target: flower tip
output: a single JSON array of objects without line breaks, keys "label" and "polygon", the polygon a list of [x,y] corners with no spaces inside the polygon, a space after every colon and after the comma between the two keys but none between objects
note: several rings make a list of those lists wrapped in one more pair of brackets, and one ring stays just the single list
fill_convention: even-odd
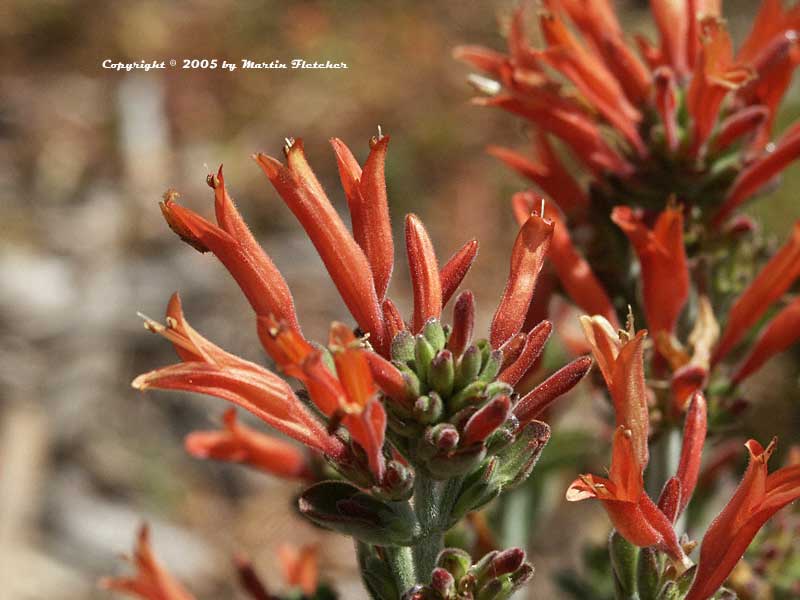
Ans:
[{"label": "flower tip", "polygon": [[259,165],[267,176],[271,180],[277,177],[283,165],[280,161],[268,155],[259,152],[252,155],[251,156]]},{"label": "flower tip", "polygon": [[131,383],[132,388],[140,391],[144,391],[148,389],[148,377],[151,373],[145,373],[136,377]]}]

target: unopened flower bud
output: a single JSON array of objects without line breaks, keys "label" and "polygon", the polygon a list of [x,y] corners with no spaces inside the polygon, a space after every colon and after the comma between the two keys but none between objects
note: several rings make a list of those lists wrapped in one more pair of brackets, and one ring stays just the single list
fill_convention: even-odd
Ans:
[{"label": "unopened flower bud", "polygon": [[525,560],[526,556],[524,550],[517,548],[511,548],[501,552],[494,557],[491,564],[492,571],[495,576],[498,576],[512,573],[521,567]]},{"label": "unopened flower bud", "polygon": [[471,566],[472,560],[470,556],[466,551],[456,548],[447,548],[441,551],[437,559],[437,566],[447,570],[457,580],[462,579]]},{"label": "unopened flower bud", "polygon": [[437,352],[445,348],[446,340],[446,334],[440,321],[436,319],[429,319],[425,324],[423,328],[422,334],[432,346],[435,352]]},{"label": "unopened flower bud", "polygon": [[453,414],[470,405],[479,403],[483,397],[483,393],[486,389],[487,385],[484,381],[475,381],[465,387],[456,394],[448,399],[447,404],[449,413]]},{"label": "unopened flower bud", "polygon": [[450,396],[453,390],[454,382],[454,363],[452,353],[448,350],[441,350],[435,357],[431,363],[429,374],[429,385],[440,395],[445,398]]},{"label": "unopened flower bud", "polygon": [[504,395],[494,399],[474,414],[465,425],[462,437],[462,445],[467,446],[476,443],[483,442],[490,435],[505,421],[509,414],[510,410],[510,401],[509,397]]},{"label": "unopened flower bud", "polygon": [[391,356],[392,360],[407,363],[413,361],[415,357],[415,343],[414,336],[409,332],[404,330],[397,334],[392,341],[391,346]]},{"label": "unopened flower bud", "polygon": [[407,500],[412,496],[414,477],[413,472],[407,467],[398,461],[392,460],[387,463],[384,478],[379,488],[380,493],[388,499],[396,501],[402,501]]},{"label": "unopened flower bud", "polygon": [[470,345],[463,353],[459,361],[455,379],[455,389],[459,390],[475,380],[479,373],[481,367],[482,357],[480,349],[474,345]]},{"label": "unopened flower bud", "polygon": [[438,592],[443,599],[444,600],[455,600],[456,596],[456,583],[452,574],[444,568],[440,568],[436,567],[431,574],[431,588]]},{"label": "unopened flower bud", "polygon": [[493,350],[486,359],[482,367],[478,377],[480,381],[490,382],[495,380],[499,373],[503,362],[503,352],[500,350]]},{"label": "unopened flower bud", "polygon": [[434,359],[436,352],[431,343],[421,334],[416,336],[415,341],[415,370],[423,386],[429,385],[429,373],[431,361]]},{"label": "unopened flower bud", "polygon": [[443,403],[440,396],[432,391],[428,396],[420,396],[415,402],[413,410],[413,415],[420,423],[427,424],[435,423],[441,418],[443,411]]}]

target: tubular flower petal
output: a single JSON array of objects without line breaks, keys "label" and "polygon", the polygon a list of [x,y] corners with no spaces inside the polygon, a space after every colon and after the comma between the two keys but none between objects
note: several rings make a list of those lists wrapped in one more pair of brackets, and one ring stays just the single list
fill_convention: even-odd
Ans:
[{"label": "tubular flower petal", "polygon": [[[601,315],[610,321],[614,326],[618,325],[617,317],[607,293],[598,280],[587,261],[579,253],[573,244],[563,216],[557,207],[551,207],[547,217],[553,221],[554,227],[548,256],[567,295],[576,305],[589,314]],[[521,192],[513,195],[512,202],[515,216],[519,224],[523,224],[535,206],[541,203],[541,199],[529,192]]]},{"label": "tubular flower petal", "polygon": [[475,301],[473,292],[466,290],[457,297],[453,310],[453,324],[451,333],[447,343],[447,346],[454,356],[460,357],[472,341],[475,317]]},{"label": "tubular flower petal", "polygon": [[541,322],[530,331],[524,338],[524,344],[518,356],[505,368],[501,372],[498,379],[512,386],[516,386],[519,382],[529,371],[534,365],[541,355],[545,345],[550,336],[553,328],[551,323],[545,320]]},{"label": "tubular flower petal", "polygon": [[292,296],[287,284],[273,262],[256,241],[236,208],[226,189],[221,166],[217,175],[209,175],[207,181],[214,190],[217,225],[211,223],[192,211],[176,203],[177,193],[171,192],[165,194],[161,209],[167,223],[182,239],[201,251],[211,250],[235,279],[258,316],[273,314],[295,327],[299,327]]},{"label": "tubular flower petal", "polygon": [[577,385],[590,369],[592,364],[591,357],[580,357],[567,364],[523,397],[514,407],[513,412],[522,426],[536,419],[544,413],[554,401]]},{"label": "tubular flower petal", "polygon": [[139,531],[135,551],[131,560],[136,568],[136,575],[129,577],[121,577],[105,578],[101,580],[101,587],[115,591],[146,600],[194,600],[194,596],[190,593],[161,566],[156,559],[151,547],[149,529],[147,525],[142,525]]},{"label": "tubular flower petal", "polygon": [[764,328],[748,355],[733,375],[732,381],[737,384],[761,368],[765,362],[775,355],[785,351],[800,338],[800,297],[798,297],[778,313]]},{"label": "tubular flower petal", "polygon": [[387,290],[393,269],[394,249],[385,180],[384,168],[389,136],[379,135],[370,142],[371,151],[362,171],[352,154],[342,141],[335,138],[331,140],[338,162],[341,181],[347,198],[351,216],[354,238],[366,255],[372,271],[376,292],[379,299],[383,299]]},{"label": "tubular flower petal", "polygon": [[687,66],[687,44],[690,22],[696,16],[688,14],[686,2],[679,0],[651,0],[650,5],[661,38],[661,54],[665,62],[672,67],[673,71],[680,77],[685,77],[688,71]]},{"label": "tubular flower petal", "polygon": [[492,319],[490,339],[493,348],[498,348],[513,335],[521,330],[532,299],[537,279],[541,270],[553,233],[553,222],[532,213],[528,220],[522,226],[513,246],[509,277],[499,305]]},{"label": "tubular flower petal", "polygon": [[373,344],[383,349],[384,337],[382,314],[369,262],[362,249],[350,234],[329,200],[306,160],[301,140],[291,140],[286,149],[287,165],[262,153],[255,156],[257,162],[287,205],[298,219],[316,248],[341,296],[359,326],[371,335]]},{"label": "tubular flower petal", "polygon": [[789,130],[776,144],[774,150],[765,153],[742,170],[728,193],[724,203],[713,217],[712,225],[720,227],[736,209],[795,160],[800,156],[800,122]]},{"label": "tubular flower petal", "polygon": [[795,225],[790,238],[762,269],[756,277],[737,299],[729,312],[727,322],[712,359],[712,364],[716,364],[733,349],[745,334],[761,317],[776,300],[785,293],[800,274],[800,220]]},{"label": "tubular flower petal", "polygon": [[534,138],[534,157],[533,161],[520,154],[509,149],[497,146],[489,146],[486,152],[502,161],[522,176],[534,182],[551,198],[558,198],[559,205],[568,213],[587,206],[588,199],[585,193],[564,166],[556,154],[546,135],[539,133]]},{"label": "tubular flower petal", "polygon": [[659,216],[652,230],[648,229],[641,216],[628,207],[619,206],[614,208],[611,218],[623,231],[632,243],[639,259],[642,274],[644,305],[648,327],[656,334],[663,332],[672,333],[682,309],[688,299],[689,291],[689,278],[683,236],[683,215],[682,208],[678,206],[669,206]]},{"label": "tubular flower petal", "polygon": [[396,305],[388,298],[383,301],[382,306],[383,315],[387,334],[387,339],[392,340],[398,333],[407,329],[406,325]]},{"label": "tubular flower petal", "polygon": [[459,249],[445,264],[442,268],[440,274],[442,294],[442,306],[446,305],[460,285],[471,267],[477,255],[478,249],[478,242],[475,240],[470,240]]},{"label": "tubular flower petal", "polygon": [[617,427],[622,427],[631,432],[633,446],[636,452],[637,461],[644,467],[648,461],[648,444],[649,423],[646,386],[644,377],[643,356],[643,346],[647,330],[640,330],[634,337],[624,331],[616,334],[610,324],[601,316],[582,316],[580,320],[587,340],[592,348],[592,352],[609,390],[614,406]]},{"label": "tubular flower petal", "polygon": [[742,480],[730,501],[709,527],[702,541],[699,562],[695,578],[686,600],[704,600],[711,598],[733,569],[758,531],[771,516],[788,504],[800,498],[800,465],[786,466],[768,475],[767,461],[775,449],[776,439],[765,449],[756,441],[751,439],[746,444],[750,457],[750,462]]},{"label": "tubular flower petal", "polygon": [[756,132],[766,121],[769,115],[767,108],[763,106],[749,106],[733,114],[720,124],[719,131],[714,138],[713,149],[717,152],[722,152],[728,149],[732,145],[749,134]]},{"label": "tubular flower petal", "polygon": [[680,502],[676,517],[683,513],[691,498],[698,480],[701,458],[707,431],[707,406],[704,396],[698,392],[693,397],[690,403],[685,417],[682,446],[676,477],[680,483]]},{"label": "tubular flower petal", "polygon": [[406,246],[414,298],[413,332],[418,333],[429,318],[440,318],[442,306],[442,285],[436,256],[432,243],[424,226],[419,218],[412,213],[406,216]]},{"label": "tubular flower petal", "polygon": [[341,457],[345,449],[340,441],[326,432],[324,428],[306,409],[286,382],[273,373],[253,363],[227,353],[203,338],[187,324],[180,308],[180,302],[176,294],[171,301],[168,310],[166,327],[148,319],[145,324],[148,329],[162,335],[173,342],[183,362],[140,375],[132,383],[133,387],[140,390],[155,389],[170,389],[201,393],[224,399],[249,411],[277,430],[308,446],[334,458]]},{"label": "tubular flower petal", "polygon": [[679,142],[678,138],[676,114],[677,108],[677,102],[674,75],[672,71],[667,67],[663,67],[658,69],[654,72],[655,104],[663,124],[665,139],[668,147],[671,152],[677,150]]},{"label": "tubular flower petal", "polygon": [[192,432],[185,440],[185,446],[189,454],[199,458],[243,463],[268,473],[288,479],[304,479],[310,476],[309,466],[305,454],[295,446],[272,436],[264,434],[237,422],[235,409],[228,409],[223,418],[224,426],[222,430]]}]

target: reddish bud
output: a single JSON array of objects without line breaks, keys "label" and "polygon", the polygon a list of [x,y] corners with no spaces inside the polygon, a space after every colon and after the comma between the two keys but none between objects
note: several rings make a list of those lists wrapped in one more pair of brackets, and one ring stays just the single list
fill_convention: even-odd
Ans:
[{"label": "reddish bud", "polygon": [[463,433],[461,437],[463,446],[469,446],[473,444],[485,441],[509,416],[511,405],[510,400],[508,396],[503,395],[495,398],[485,406],[479,410],[469,419],[464,427]]},{"label": "reddish bud", "polygon": [[439,319],[441,315],[442,303],[442,289],[437,259],[432,243],[424,226],[418,217],[412,213],[406,216],[406,248],[411,277],[414,299],[413,332],[418,333],[429,318]]},{"label": "reddish bud", "polygon": [[477,255],[478,249],[478,241],[472,240],[463,245],[445,264],[442,268],[440,275],[442,292],[442,306],[446,305],[461,283],[471,267]]},{"label": "reddish bud", "polygon": [[542,321],[533,329],[528,333],[525,339],[525,343],[518,357],[510,364],[503,369],[499,376],[499,380],[509,384],[513,387],[518,383],[533,366],[541,355],[545,345],[552,331],[552,324],[548,321]]},{"label": "reddish bud", "polygon": [[591,357],[583,356],[569,363],[556,372],[520,400],[515,406],[513,411],[522,426],[537,418],[558,398],[569,391],[584,377],[591,367],[592,363]]},{"label": "reddish bud", "polygon": [[452,352],[455,357],[460,357],[466,348],[471,342],[473,333],[475,316],[475,302],[473,293],[467,289],[459,295],[455,303],[453,311],[453,328],[447,343],[448,349]]},{"label": "reddish bud", "polygon": [[707,430],[707,405],[704,396],[699,392],[694,394],[686,414],[680,458],[676,475],[681,485],[680,503],[677,514],[680,515],[685,509],[692,496],[698,480],[701,461]]}]

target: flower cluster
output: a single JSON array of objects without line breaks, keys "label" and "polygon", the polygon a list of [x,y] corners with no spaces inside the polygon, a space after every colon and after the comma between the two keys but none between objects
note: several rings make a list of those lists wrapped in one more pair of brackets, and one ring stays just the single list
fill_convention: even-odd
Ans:
[{"label": "flower cluster", "polygon": [[[140,375],[133,381],[134,388],[184,390],[219,397],[251,413],[282,434],[302,444],[306,450],[238,423],[234,409],[225,413],[223,430],[195,432],[186,439],[187,450],[195,456],[243,463],[275,475],[313,483],[299,499],[300,512],[314,522],[356,538],[363,558],[380,564],[387,577],[367,584],[372,588],[391,588],[377,597],[395,598],[432,574],[445,531],[467,514],[528,477],[551,431],[539,420],[551,403],[576,385],[592,366],[590,357],[579,357],[530,390],[519,385],[536,366],[553,326],[547,321],[529,323],[536,282],[553,235],[554,221],[532,212],[523,221],[512,248],[508,279],[486,339],[474,339],[475,301],[472,292],[462,291],[454,302],[452,325],[442,325],[442,310],[453,297],[476,256],[478,243],[470,240],[441,268],[426,229],[415,214],[406,216],[405,239],[413,293],[413,315],[405,321],[387,292],[395,261],[384,175],[384,163],[389,137],[378,134],[363,169],[342,141],[332,140],[352,221],[352,233],[343,223],[308,164],[301,141],[286,140],[286,164],[262,153],[253,157],[309,235],[357,326],[334,323],[325,347],[305,339],[288,285],[246,226],[228,192],[221,169],[207,180],[214,192],[216,224],[178,203],[176,192],[168,191],[160,207],[168,224],[185,242],[201,252],[211,251],[234,277],[254,310],[260,342],[282,375],[303,385],[302,394],[275,372],[222,350],[195,331],[185,319],[177,293],[170,300],[164,325],[146,317],[145,327],[171,341],[182,362]],[[401,577],[386,566],[399,554],[410,570]],[[321,456],[335,469],[326,471]]]}]

